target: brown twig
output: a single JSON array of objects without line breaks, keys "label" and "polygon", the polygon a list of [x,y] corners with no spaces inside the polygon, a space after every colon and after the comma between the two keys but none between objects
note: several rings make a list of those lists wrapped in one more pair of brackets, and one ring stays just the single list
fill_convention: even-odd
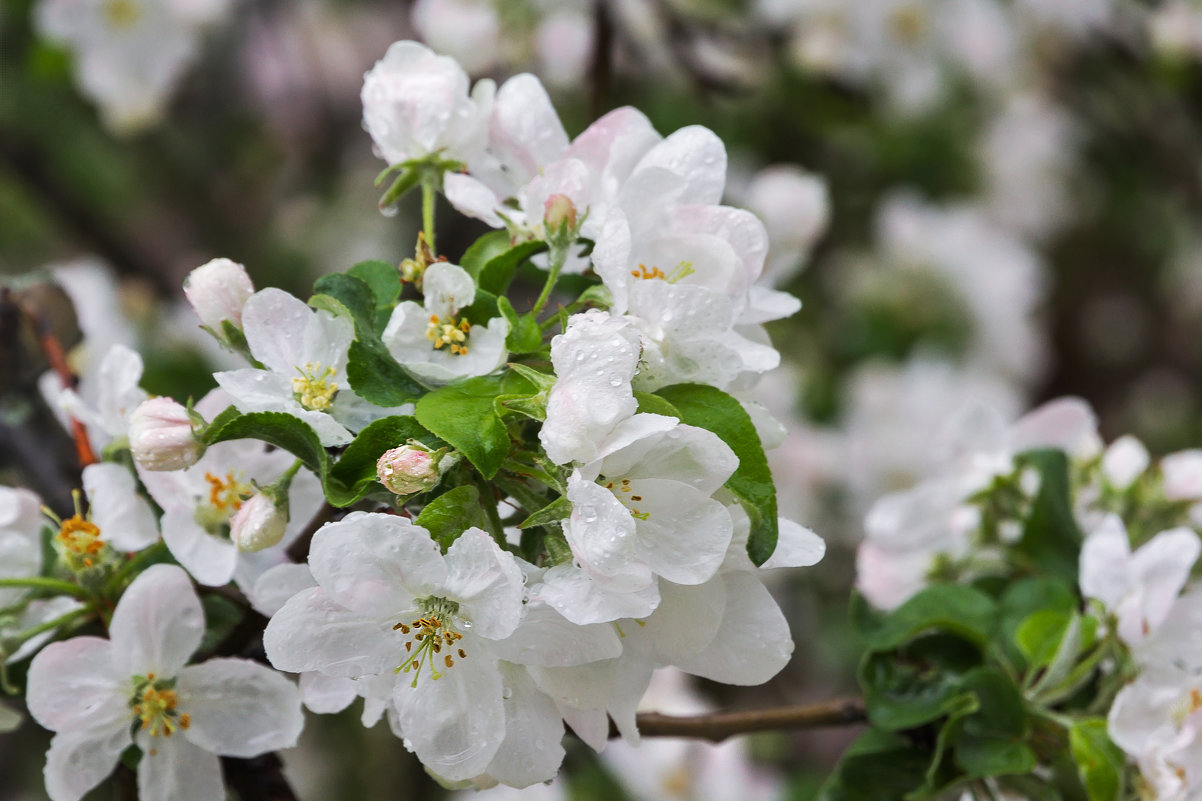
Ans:
[{"label": "brown twig", "polygon": [[[40,346],[48,362],[61,382],[63,389],[72,389],[77,385],[77,379],[67,363],[63,347],[46,318],[33,309],[24,310],[34,319]],[[80,469],[99,462],[90,443],[87,430],[83,422],[68,414],[72,436],[75,444]]]},{"label": "brown twig", "polygon": [[[723,712],[693,716],[674,716],[651,712],[638,714],[637,721],[639,732],[644,737],[664,737],[698,739],[719,743],[730,737],[755,732],[818,728],[856,724],[866,721],[864,702],[859,698],[838,698],[810,705],[754,710]],[[611,737],[618,734],[611,730]]]}]

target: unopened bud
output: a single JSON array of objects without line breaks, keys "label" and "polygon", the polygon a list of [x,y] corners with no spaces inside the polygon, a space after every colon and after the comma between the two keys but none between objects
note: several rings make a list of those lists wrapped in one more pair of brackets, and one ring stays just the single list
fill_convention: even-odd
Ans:
[{"label": "unopened bud", "polygon": [[438,455],[422,449],[408,445],[404,445],[385,452],[377,462],[377,475],[380,482],[391,491],[398,495],[409,495],[431,489],[438,484],[440,476]]},{"label": "unopened bud", "polygon": [[259,492],[254,495],[243,504],[230,520],[230,538],[240,551],[256,552],[273,546],[280,542],[284,535],[289,521],[287,507],[279,505],[269,493]]},{"label": "unopened bud", "polygon": [[223,329],[223,322],[227,321],[239,331],[242,327],[242,309],[246,302],[254,293],[254,286],[245,269],[242,265],[225,258],[217,258],[193,270],[184,281],[184,294],[204,325],[220,336]]},{"label": "unopened bud", "polygon": [[571,232],[577,225],[577,211],[571,199],[563,194],[553,194],[545,201],[545,211],[544,224],[548,233],[565,229]]},{"label": "unopened bud", "polygon": [[140,467],[152,471],[171,471],[184,469],[196,463],[204,449],[194,433],[194,422],[190,413],[184,406],[167,397],[156,397],[143,402],[134,411],[130,419],[129,440],[131,453]]}]

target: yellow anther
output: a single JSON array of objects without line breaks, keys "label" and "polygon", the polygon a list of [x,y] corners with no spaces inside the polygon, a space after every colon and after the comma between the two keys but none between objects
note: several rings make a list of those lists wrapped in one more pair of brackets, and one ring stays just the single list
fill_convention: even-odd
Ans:
[{"label": "yellow anther", "polygon": [[151,673],[143,681],[135,683],[135,689],[130,704],[133,717],[141,723],[140,728],[152,737],[162,736],[169,737],[177,730],[190,728],[191,722],[191,715],[178,713],[178,697],[174,690],[169,689],[170,683],[157,682]]},{"label": "yellow anther", "polygon": [[297,368],[300,376],[292,379],[292,386],[295,397],[302,407],[311,411],[325,411],[329,409],[339,388],[338,384],[329,380],[334,374],[334,369],[329,367],[322,370],[321,363],[307,363],[303,369]]},{"label": "yellow anther", "polygon": [[426,335],[428,340],[432,342],[435,350],[440,350],[446,346],[453,355],[465,355],[469,352],[466,343],[470,333],[471,323],[465,319],[457,320],[453,317],[440,319],[437,315],[430,315]]},{"label": "yellow anther", "polygon": [[239,480],[231,469],[223,479],[216,476],[209,472],[205,472],[205,480],[210,484],[209,501],[210,505],[216,510],[233,512],[239,510],[246,497],[252,493],[252,488]]},{"label": "yellow anther", "polygon": [[104,548],[105,543],[100,537],[100,530],[98,526],[82,518],[78,512],[74,516],[63,521],[56,539],[68,554],[79,557],[91,557],[99,553]]}]

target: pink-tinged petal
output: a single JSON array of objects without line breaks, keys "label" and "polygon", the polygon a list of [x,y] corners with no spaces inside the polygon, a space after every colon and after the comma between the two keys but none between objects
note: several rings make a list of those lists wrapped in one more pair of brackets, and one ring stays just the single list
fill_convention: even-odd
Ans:
[{"label": "pink-tinged petal", "polygon": [[180,708],[191,716],[191,725],[182,734],[204,750],[217,754],[245,758],[295,745],[303,726],[300,695],[295,685],[282,675],[264,666],[243,659],[212,659],[202,664],[186,667],[180,672],[177,686]]},{"label": "pink-tinged petal", "polygon": [[151,566],[134,580],[119,600],[110,625],[114,665],[121,674],[128,676],[154,674],[159,677],[168,678],[176,676],[200,644],[204,632],[205,622],[200,602],[186,573],[180,567],[159,564]]},{"label": "pink-tinged petal", "polygon": [[555,778],[565,754],[562,744],[564,730],[562,721],[555,704],[551,698],[537,689],[525,670],[516,666],[508,666],[503,671],[504,690],[502,695],[505,717],[505,736],[487,771],[496,780],[511,787],[522,788]]},{"label": "pink-tinged petal", "polygon": [[312,588],[299,593],[289,600],[270,620],[264,632],[263,640],[266,653],[273,666],[280,670],[296,673],[319,671],[330,675],[351,678],[389,673],[404,660],[402,638],[391,627],[401,620],[390,618],[368,618],[348,610],[329,598],[321,588]]},{"label": "pink-tinged petal", "polygon": [[144,548],[158,541],[159,537],[158,528],[154,514],[147,503],[138,494],[135,480],[126,467],[113,463],[102,463],[88,466],[83,471],[83,486],[89,501],[89,518],[100,530],[100,537],[119,550],[134,551]]},{"label": "pink-tinged petal", "polygon": [[358,696],[358,682],[348,678],[326,676],[319,673],[302,673],[299,679],[299,689],[305,707],[316,714],[335,714],[342,711],[352,704]]},{"label": "pink-tinged petal", "polygon": [[[631,494],[618,496],[629,505],[632,514],[640,514],[635,526],[638,545],[638,558],[650,567],[653,572],[672,582],[689,585],[699,584],[712,578],[724,560],[733,530],[731,517],[724,505],[690,486],[680,482],[662,479],[636,479],[629,484]],[[631,500],[636,496],[641,498],[638,502]]]},{"label": "pink-tinged petal", "polygon": [[583,161],[606,182],[619,182],[627,177],[644,154],[662,139],[645,115],[634,107],[623,107],[611,111],[595,121],[571,143],[565,155]]},{"label": "pink-tinged petal", "polygon": [[223,586],[233,578],[238,556],[237,550],[232,542],[212,536],[195,522],[193,511],[187,510],[174,510],[165,513],[161,521],[164,541],[174,557],[200,584],[208,586]]},{"label": "pink-tinged petal", "polygon": [[561,158],[568,145],[567,136],[545,89],[536,76],[523,73],[510,78],[497,91],[489,131],[489,149],[498,155],[511,169],[517,182],[524,184],[536,176],[540,168]]},{"label": "pink-tinged petal", "polygon": [[695,125],[679,129],[654,147],[639,161],[635,171],[658,167],[666,169],[688,181],[688,189],[686,195],[691,203],[702,205],[719,203],[725,186],[727,160],[724,144],[711,130]]},{"label": "pink-tinged petal", "polygon": [[1011,436],[1012,448],[1015,453],[1038,448],[1059,448],[1075,458],[1088,458],[1101,450],[1101,440],[1097,430],[1097,419],[1088,403],[1078,398],[1066,397],[1048,402],[1023,417],[1015,424]]},{"label": "pink-tinged petal", "polygon": [[726,585],[726,607],[719,630],[708,647],[692,658],[681,662],[677,666],[689,673],[727,684],[742,685],[759,685],[771,679],[788,663],[794,647],[787,621],[776,603],[755,574],[742,571],[734,571],[721,576]]},{"label": "pink-tinged petal", "polygon": [[1161,460],[1161,470],[1163,474],[1165,496],[1171,500],[1202,500],[1202,449],[1193,449],[1170,454]]},{"label": "pink-tinged petal", "polygon": [[65,641],[50,644],[36,655],[30,664],[26,694],[26,703],[34,719],[44,727],[56,732],[70,730],[90,721],[100,721],[115,708],[118,722],[129,717],[125,702],[131,688],[128,677],[114,671],[112,647],[109,641],[95,637],[76,637]]},{"label": "pink-tinged petal", "polygon": [[778,539],[776,548],[771,557],[760,567],[768,569],[812,566],[822,560],[826,552],[826,543],[821,537],[809,529],[785,518],[778,518]]},{"label": "pink-tinged petal", "polygon": [[531,589],[532,595],[549,605],[571,622],[580,626],[608,622],[624,618],[643,618],[652,613],[661,601],[656,581],[637,591],[612,590],[592,578],[581,569],[566,564],[554,567],[545,574],[542,582]]},{"label": "pink-tinged petal", "polygon": [[[317,312],[292,295],[278,288],[266,288],[254,294],[243,307],[243,327],[251,353],[270,370],[289,376],[306,363],[305,342],[303,335],[311,319]],[[238,394],[225,387],[232,394]]]},{"label": "pink-tinged petal", "polygon": [[501,550],[490,536],[480,529],[472,527],[461,534],[446,552],[446,564],[448,573],[444,587],[446,596],[460,602],[460,614],[466,621],[470,620],[475,634],[490,639],[502,639],[510,635],[517,627],[522,615],[523,575],[512,555]]},{"label": "pink-tinged petal", "polygon": [[358,613],[370,616],[387,616],[413,609],[413,598],[427,596],[444,583],[447,569],[442,554],[427,532],[403,517],[376,513],[351,514],[341,521],[323,526],[315,535],[310,549],[309,564],[315,579],[333,601]]},{"label": "pink-tinged petal", "polygon": [[130,729],[125,719],[114,721],[110,718],[82,720],[52,739],[44,771],[46,793],[54,801],[77,801],[109,775],[117,764],[121,754],[131,743]]},{"label": "pink-tinged petal", "polygon": [[456,659],[451,669],[439,664],[440,678],[433,681],[429,665],[425,666],[413,687],[408,674],[402,674],[394,692],[394,700],[401,729],[415,753],[426,767],[447,780],[466,780],[485,772],[505,736],[505,715],[502,700],[503,686],[496,662],[485,649],[468,645],[466,658]]},{"label": "pink-tinged petal", "polygon": [[138,744],[144,753],[138,768],[139,801],[224,801],[226,797],[219,757],[178,735],[170,737],[151,737],[143,734],[138,737]]},{"label": "pink-tinged petal", "polygon": [[466,174],[450,172],[444,176],[444,193],[448,201],[462,214],[477,219],[494,228],[502,228],[506,224],[498,215],[498,211],[504,212],[505,208],[499,201],[495,193],[484,183]]}]

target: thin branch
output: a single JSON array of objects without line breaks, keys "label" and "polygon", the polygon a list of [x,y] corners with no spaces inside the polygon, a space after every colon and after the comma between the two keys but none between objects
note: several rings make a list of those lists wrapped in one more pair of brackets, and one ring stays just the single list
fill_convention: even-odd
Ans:
[{"label": "thin branch", "polygon": [[[40,346],[47,361],[60,381],[63,389],[73,389],[77,384],[77,379],[67,363],[64,348],[46,317],[37,310],[29,307],[23,307],[24,311],[34,320]],[[74,416],[68,415],[80,469],[99,462],[92,448],[87,430],[83,422]]]},{"label": "thin branch", "polygon": [[[694,716],[674,716],[651,712],[637,715],[637,726],[642,737],[664,737],[698,739],[719,743],[730,737],[755,732],[819,728],[857,724],[867,721],[864,704],[861,698],[837,698],[812,705],[716,713]],[[616,731],[611,731],[611,737],[617,736]]]}]

